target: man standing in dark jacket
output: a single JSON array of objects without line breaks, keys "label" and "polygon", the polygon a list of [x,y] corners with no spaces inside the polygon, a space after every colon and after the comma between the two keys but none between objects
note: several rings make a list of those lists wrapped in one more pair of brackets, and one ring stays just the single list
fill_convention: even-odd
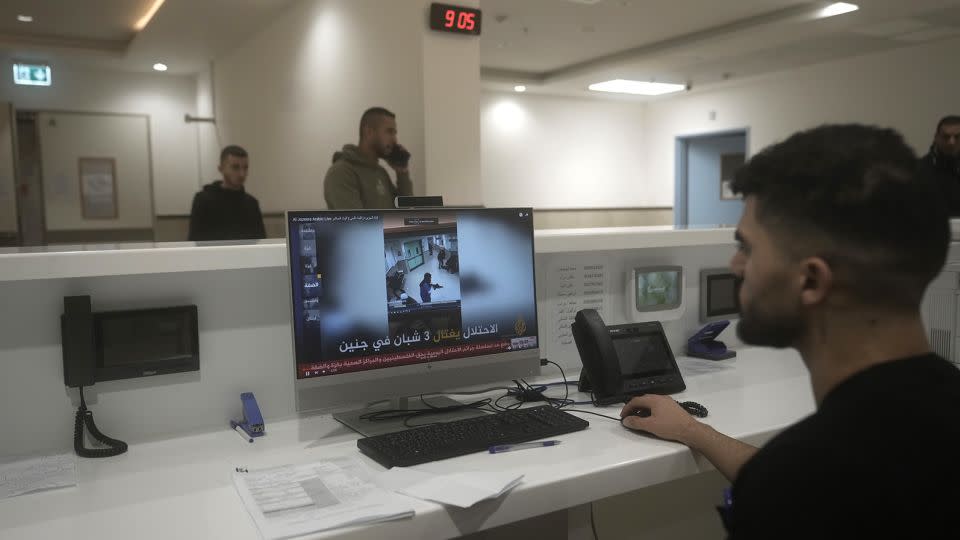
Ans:
[{"label": "man standing in dark jacket", "polygon": [[942,189],[944,196],[944,200],[948,203],[951,216],[960,216],[960,116],[946,116],[938,124],[933,143],[928,154],[922,158],[920,168],[922,175],[935,181]]},{"label": "man standing in dark jacket", "polygon": [[193,241],[264,239],[266,235],[262,217],[257,199],[244,191],[244,184],[249,170],[249,161],[247,152],[239,146],[232,145],[224,148],[221,153],[218,169],[224,178],[206,185],[195,195],[192,206],[188,240]]}]

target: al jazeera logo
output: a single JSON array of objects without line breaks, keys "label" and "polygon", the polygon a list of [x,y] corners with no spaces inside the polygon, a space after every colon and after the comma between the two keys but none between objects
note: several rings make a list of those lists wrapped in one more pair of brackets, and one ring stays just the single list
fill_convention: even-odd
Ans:
[{"label": "al jazeera logo", "polygon": [[514,326],[514,329],[517,336],[522,336],[526,333],[527,329],[526,323],[522,316],[518,316]]}]

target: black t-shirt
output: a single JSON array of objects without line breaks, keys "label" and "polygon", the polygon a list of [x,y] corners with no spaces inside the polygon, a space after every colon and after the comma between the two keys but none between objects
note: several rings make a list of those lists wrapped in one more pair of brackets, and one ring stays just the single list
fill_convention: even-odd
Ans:
[{"label": "black t-shirt", "polygon": [[934,354],[894,361],[869,368],[841,383],[826,396],[817,412],[776,436],[743,467],[733,487],[733,505],[729,517],[730,540],[758,539],[889,538],[960,538],[960,370]]},{"label": "black t-shirt", "polygon": [[195,195],[192,206],[188,238],[191,241],[232,240],[241,240],[264,239],[266,235],[261,212],[257,199],[242,190],[230,190],[222,187],[222,181],[217,181],[207,185]]}]

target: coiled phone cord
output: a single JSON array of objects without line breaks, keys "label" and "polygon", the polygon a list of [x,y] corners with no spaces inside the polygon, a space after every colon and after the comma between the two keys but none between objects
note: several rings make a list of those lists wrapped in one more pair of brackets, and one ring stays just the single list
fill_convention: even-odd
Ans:
[{"label": "coiled phone cord", "polygon": [[[82,387],[80,387],[80,406],[76,414],[75,423],[74,446],[75,451],[78,456],[88,458],[100,458],[116,456],[126,452],[128,448],[127,443],[104,435],[95,425],[92,412],[88,410],[86,406]],[[95,440],[107,446],[107,448],[96,449],[84,447],[83,435],[84,425]]]}]

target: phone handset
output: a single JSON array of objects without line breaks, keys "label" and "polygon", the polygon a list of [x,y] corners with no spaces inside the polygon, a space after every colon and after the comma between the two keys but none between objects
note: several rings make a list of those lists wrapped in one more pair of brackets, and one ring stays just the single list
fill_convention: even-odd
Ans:
[{"label": "phone handset", "polygon": [[606,326],[598,312],[592,309],[584,309],[577,313],[571,329],[583,366],[578,389],[583,392],[591,392],[594,403],[598,405],[610,405],[624,400],[623,379],[618,356]]},{"label": "phone handset", "polygon": [[[74,448],[77,455],[81,457],[94,458],[110,457],[124,453],[128,448],[127,443],[105,436],[95,425],[92,412],[87,409],[83,391],[84,386],[92,386],[96,379],[94,327],[90,296],[72,296],[64,298],[64,312],[61,318],[61,329],[64,376],[64,382],[67,387],[78,387],[80,394],[80,404],[75,417]],[[84,425],[93,438],[107,447],[99,449],[85,448],[83,441]]]}]

